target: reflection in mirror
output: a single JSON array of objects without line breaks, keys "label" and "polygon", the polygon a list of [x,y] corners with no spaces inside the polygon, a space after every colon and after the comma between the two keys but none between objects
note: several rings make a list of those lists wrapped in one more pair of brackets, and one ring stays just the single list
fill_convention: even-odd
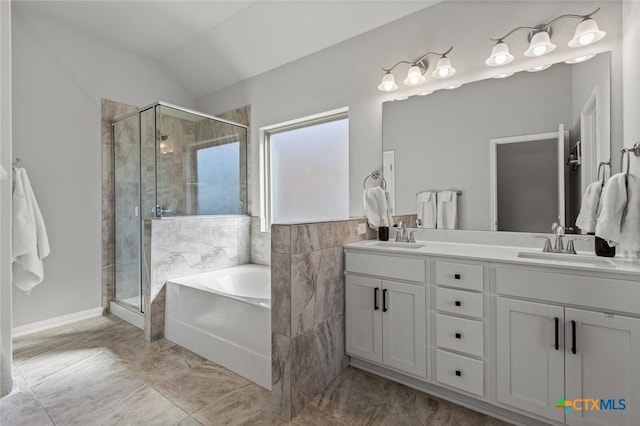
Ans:
[{"label": "reflection in mirror", "polygon": [[[394,215],[417,214],[416,193],[433,188],[463,190],[464,196],[458,198],[458,229],[475,230],[504,230],[526,232],[549,232],[553,221],[564,222],[568,228],[574,227],[583,192],[590,183],[598,179],[598,163],[610,161],[610,80],[611,56],[608,51],[579,64],[560,63],[540,72],[521,72],[504,79],[490,79],[467,84],[456,90],[440,90],[428,96],[415,96],[403,101],[386,102],[383,106],[383,150],[385,177],[388,170],[393,169],[395,185],[390,187]],[[520,153],[505,146],[496,151],[497,141],[525,139],[531,135],[553,133],[564,138],[554,155],[545,159],[541,151],[550,150],[549,144],[537,143],[533,152]],[[524,201],[549,204],[551,212],[535,221],[527,219],[517,208],[510,212],[511,218],[505,217],[497,207],[520,206]],[[515,182],[516,177],[532,183],[527,187],[512,184],[507,192],[498,190],[501,181]],[[491,156],[497,152],[497,157],[514,161],[507,167],[491,163]],[[516,166],[515,158],[522,156],[527,167]],[[491,178],[495,169],[495,183]],[[553,145],[558,147],[555,135]],[[543,162],[534,166],[534,160]],[[522,217],[514,221],[513,215]]]}]

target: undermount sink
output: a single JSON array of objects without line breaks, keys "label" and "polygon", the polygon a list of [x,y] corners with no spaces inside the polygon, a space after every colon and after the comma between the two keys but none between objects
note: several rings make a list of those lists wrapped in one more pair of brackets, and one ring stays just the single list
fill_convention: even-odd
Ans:
[{"label": "undermount sink", "polygon": [[541,252],[521,251],[517,253],[519,258],[530,259],[545,260],[570,263],[576,265],[581,265],[595,267],[615,267],[616,263],[609,259],[593,256],[576,255],[570,254],[559,253]]},{"label": "undermount sink", "polygon": [[424,245],[419,244],[415,243],[399,242],[388,241],[390,242],[378,242],[372,245],[375,247],[395,248],[399,248],[418,249],[424,247]]}]

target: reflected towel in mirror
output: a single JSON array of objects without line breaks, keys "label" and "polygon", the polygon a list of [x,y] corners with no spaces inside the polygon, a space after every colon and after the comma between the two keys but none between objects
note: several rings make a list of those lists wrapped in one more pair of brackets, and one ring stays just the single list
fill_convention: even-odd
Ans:
[{"label": "reflected towel in mirror", "polygon": [[457,195],[455,191],[442,191],[437,193],[437,229],[457,229]]},{"label": "reflected towel in mirror", "polygon": [[417,218],[422,222],[417,222],[423,224],[419,227],[432,229],[436,228],[437,222],[437,216],[436,193],[428,191],[424,191],[417,194]]}]

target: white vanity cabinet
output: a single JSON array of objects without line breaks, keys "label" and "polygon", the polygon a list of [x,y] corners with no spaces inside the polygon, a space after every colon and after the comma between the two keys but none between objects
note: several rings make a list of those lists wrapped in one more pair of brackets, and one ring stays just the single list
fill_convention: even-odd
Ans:
[{"label": "white vanity cabinet", "polygon": [[[395,257],[358,253],[346,253],[346,348],[347,354],[380,364],[416,376],[425,378],[427,374],[426,335],[426,260],[418,258]],[[375,270],[376,276],[366,275]],[[398,277],[407,281],[397,281]]]},{"label": "white vanity cabinet", "polygon": [[[619,314],[620,308],[627,306],[626,297],[637,297],[638,282],[600,279],[619,291],[600,301],[594,299],[588,302],[577,292],[575,298],[590,304],[583,309],[568,307],[570,300],[558,305],[557,298],[570,298],[573,291],[598,280],[598,278],[505,268],[497,268],[496,275],[498,296],[496,302],[497,317],[496,354],[497,402],[505,404],[562,423],[590,426],[631,426],[640,424],[640,318]],[[576,406],[565,411],[557,408],[559,397],[566,401],[578,401]],[[520,300],[514,297],[524,297],[553,302],[548,303]],[[562,280],[564,287],[551,288],[555,280]],[[628,315],[638,315],[640,306]],[[521,286],[528,286],[527,291],[520,291]]]}]

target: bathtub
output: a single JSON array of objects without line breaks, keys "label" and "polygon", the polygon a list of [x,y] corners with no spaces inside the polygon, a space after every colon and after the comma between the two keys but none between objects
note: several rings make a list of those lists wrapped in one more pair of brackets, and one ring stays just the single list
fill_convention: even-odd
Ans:
[{"label": "bathtub", "polygon": [[165,338],[227,368],[267,389],[271,390],[271,333],[270,266],[248,264],[215,271],[168,280],[166,286],[165,325]]}]

